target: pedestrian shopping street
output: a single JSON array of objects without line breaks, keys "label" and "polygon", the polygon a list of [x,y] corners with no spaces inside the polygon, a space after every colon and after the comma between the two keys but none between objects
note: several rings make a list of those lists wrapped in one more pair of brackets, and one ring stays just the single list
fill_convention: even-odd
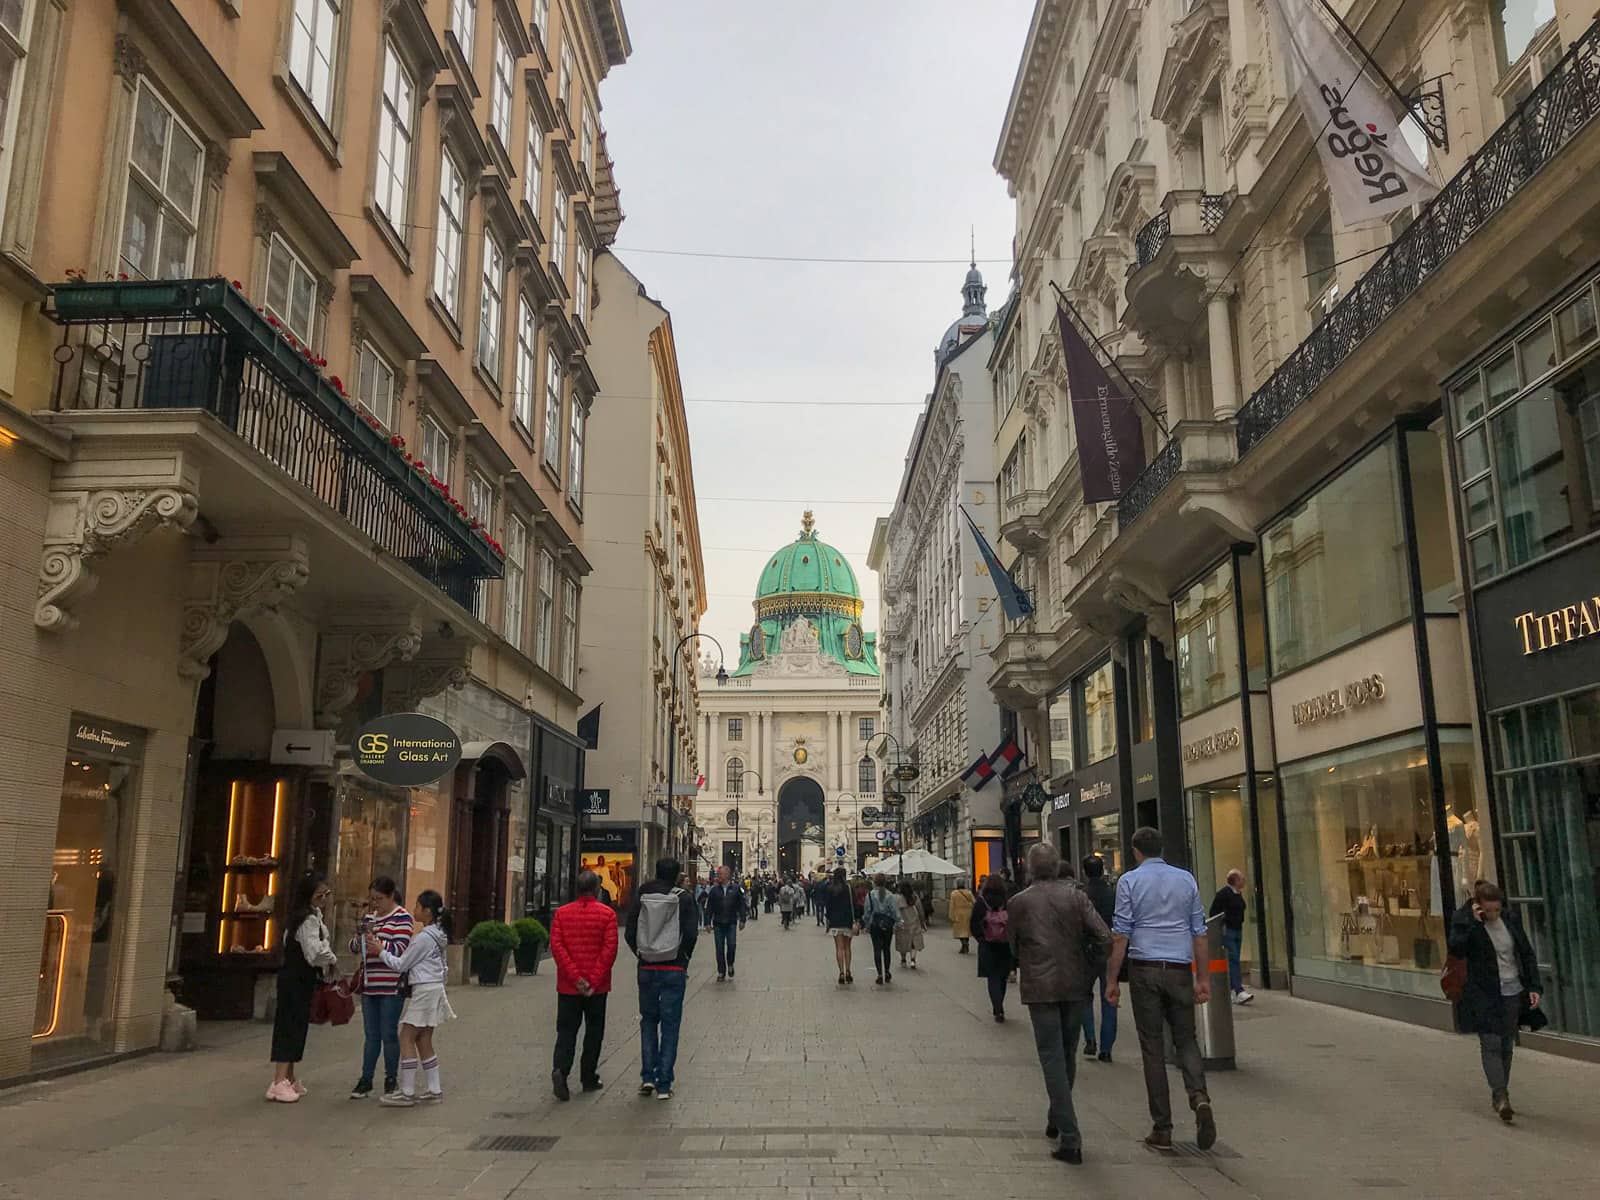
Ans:
[{"label": "pedestrian shopping street", "polygon": [[1193,1125],[1180,1114],[1177,1151],[1167,1156],[1144,1149],[1145,1105],[1131,1021],[1119,1037],[1114,1064],[1083,1063],[1076,1095],[1087,1161],[1076,1169],[1051,1160],[1042,1131],[1044,1100],[1026,1015],[1013,996],[1006,1025],[993,1024],[982,985],[941,926],[932,930],[920,970],[897,972],[890,989],[874,987],[866,938],[858,941],[854,988],[835,984],[830,943],[806,917],[787,934],[774,913],[743,932],[736,980],[716,985],[707,942],[696,949],[674,1095],[667,1103],[635,1097],[638,1063],[632,971],[619,961],[599,1093],[557,1104],[548,1087],[555,993],[551,964],[500,989],[456,987],[451,1000],[461,1017],[438,1036],[447,1100],[442,1106],[395,1111],[345,1099],[359,1062],[360,1025],[313,1029],[303,1072],[311,1094],[296,1106],[266,1104],[268,1027],[250,1024],[209,1025],[194,1055],[158,1055],[0,1094],[6,1148],[0,1196],[130,1200],[176,1196],[241,1200],[264,1195],[454,1197],[671,1196],[808,1197],[1292,1197],[1555,1197],[1593,1193],[1593,1149],[1600,1137],[1600,1067],[1532,1052],[1519,1053],[1512,1084],[1520,1120],[1506,1129],[1488,1108],[1474,1041],[1267,992],[1238,1017],[1239,1070],[1210,1080],[1222,1137],[1209,1156],[1193,1151]]}]

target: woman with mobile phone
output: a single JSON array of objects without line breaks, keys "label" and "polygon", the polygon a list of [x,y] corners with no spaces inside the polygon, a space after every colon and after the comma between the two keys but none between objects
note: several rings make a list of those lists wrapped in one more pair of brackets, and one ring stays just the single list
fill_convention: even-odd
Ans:
[{"label": "woman with mobile phone", "polygon": [[[400,1016],[399,1036],[401,1053],[397,1090],[382,1096],[379,1103],[392,1107],[410,1107],[419,1102],[437,1102],[443,1099],[439,1068],[433,1045],[434,1028],[455,1016],[446,996],[448,917],[441,895],[432,889],[423,891],[416,899],[418,929],[403,954],[396,955],[371,933],[366,938],[366,953],[398,973],[410,986]],[[419,1094],[417,1085],[419,1072],[423,1078],[423,1089]]]},{"label": "woman with mobile phone", "polygon": [[278,988],[271,1047],[275,1078],[266,1092],[266,1100],[293,1104],[306,1094],[306,1088],[296,1077],[297,1064],[302,1060],[311,1017],[312,1001],[318,983],[330,977],[339,964],[321,911],[331,896],[331,889],[318,875],[306,875],[296,885],[289,917],[283,928],[283,963],[278,975]]},{"label": "woman with mobile phone", "polygon": [[1466,983],[1455,1009],[1457,1030],[1478,1035],[1482,1065],[1494,1108],[1504,1122],[1511,1123],[1515,1114],[1508,1093],[1514,1047],[1520,1026],[1536,1031],[1548,1023],[1540,1007],[1543,987],[1534,951],[1515,911],[1504,906],[1504,895],[1496,885],[1480,879],[1475,886],[1471,904],[1456,910],[1448,936],[1448,953],[1466,961]]}]

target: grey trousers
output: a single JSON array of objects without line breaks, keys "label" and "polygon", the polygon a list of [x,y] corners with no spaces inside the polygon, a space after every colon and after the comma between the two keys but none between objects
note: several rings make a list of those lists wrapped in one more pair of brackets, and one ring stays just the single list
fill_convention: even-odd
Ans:
[{"label": "grey trousers", "polygon": [[1170,1027],[1191,1109],[1207,1096],[1202,1056],[1197,1043],[1193,976],[1188,971],[1133,961],[1129,965],[1131,999],[1142,1059],[1149,1108],[1154,1131],[1170,1133],[1174,1125],[1165,1058],[1164,1029]]},{"label": "grey trousers", "polygon": [[1049,1123],[1058,1129],[1060,1147],[1081,1149],[1082,1141],[1072,1098],[1077,1066],[1077,1045],[1084,1016],[1085,1002],[1027,1004],[1035,1039],[1037,1053],[1049,1099]]},{"label": "grey trousers", "polygon": [[1520,991],[1514,995],[1501,997],[1501,1030],[1497,1033],[1482,1033],[1478,1034],[1483,1070],[1493,1098],[1508,1090],[1523,995]]}]

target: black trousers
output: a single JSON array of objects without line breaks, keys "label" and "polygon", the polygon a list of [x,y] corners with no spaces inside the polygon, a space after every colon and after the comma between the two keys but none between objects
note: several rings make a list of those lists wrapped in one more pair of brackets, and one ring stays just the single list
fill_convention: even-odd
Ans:
[{"label": "black trousers", "polygon": [[1008,976],[1005,972],[997,975],[993,974],[987,977],[987,988],[993,1013],[1003,1013],[1008,984]]},{"label": "black trousers", "polygon": [[894,934],[892,929],[883,932],[875,928],[869,930],[873,948],[876,973],[881,976],[887,976],[892,972],[893,941]]},{"label": "black trousers", "polygon": [[584,1026],[584,1041],[580,1069],[580,1079],[587,1082],[596,1078],[604,1034],[607,994],[587,996],[560,994],[558,999],[553,1067],[564,1077],[571,1073],[579,1024]]}]

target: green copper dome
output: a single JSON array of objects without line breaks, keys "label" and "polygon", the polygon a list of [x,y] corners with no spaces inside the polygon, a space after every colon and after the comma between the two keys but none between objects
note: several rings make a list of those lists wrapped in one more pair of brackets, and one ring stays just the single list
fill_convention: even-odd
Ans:
[{"label": "green copper dome", "polygon": [[786,629],[803,618],[815,631],[818,651],[843,668],[847,674],[877,676],[876,635],[865,631],[861,623],[863,608],[856,575],[843,554],[817,537],[812,512],[805,512],[799,538],[777,551],[763,567],[754,604],[756,621],[749,632],[741,637],[740,665],[733,675],[751,675],[762,662],[778,652]]}]

